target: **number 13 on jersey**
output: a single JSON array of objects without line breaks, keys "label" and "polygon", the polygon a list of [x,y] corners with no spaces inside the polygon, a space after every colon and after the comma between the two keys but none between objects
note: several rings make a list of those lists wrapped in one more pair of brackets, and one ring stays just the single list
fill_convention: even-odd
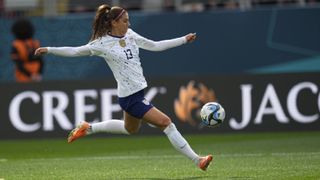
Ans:
[{"label": "number 13 on jersey", "polygon": [[132,59],[133,57],[131,49],[128,49],[124,50],[124,52],[125,53],[128,60]]}]

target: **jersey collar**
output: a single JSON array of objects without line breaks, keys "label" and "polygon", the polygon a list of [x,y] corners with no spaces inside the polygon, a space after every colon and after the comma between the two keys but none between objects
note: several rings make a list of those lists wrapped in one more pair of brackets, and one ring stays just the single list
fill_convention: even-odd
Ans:
[{"label": "jersey collar", "polygon": [[115,38],[122,38],[126,36],[117,36],[109,34],[108,35]]}]

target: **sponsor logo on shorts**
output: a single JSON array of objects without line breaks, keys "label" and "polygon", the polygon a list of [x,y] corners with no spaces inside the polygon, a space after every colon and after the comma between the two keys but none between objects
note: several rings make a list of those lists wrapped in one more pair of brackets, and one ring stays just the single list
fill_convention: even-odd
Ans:
[{"label": "sponsor logo on shorts", "polygon": [[150,102],[148,100],[144,99],[142,102],[146,105],[150,105]]}]

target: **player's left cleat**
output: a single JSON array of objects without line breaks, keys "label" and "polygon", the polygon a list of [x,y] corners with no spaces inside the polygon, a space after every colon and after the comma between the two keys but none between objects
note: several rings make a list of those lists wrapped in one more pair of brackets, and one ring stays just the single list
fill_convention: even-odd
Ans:
[{"label": "player's left cleat", "polygon": [[74,129],[69,133],[68,138],[68,143],[70,143],[74,141],[79,138],[84,136],[87,135],[87,130],[90,128],[90,124],[88,122],[84,121],[80,124]]},{"label": "player's left cleat", "polygon": [[199,162],[198,166],[201,170],[206,171],[207,168],[210,164],[213,159],[213,156],[211,155],[207,155],[209,156],[201,157],[201,158]]}]

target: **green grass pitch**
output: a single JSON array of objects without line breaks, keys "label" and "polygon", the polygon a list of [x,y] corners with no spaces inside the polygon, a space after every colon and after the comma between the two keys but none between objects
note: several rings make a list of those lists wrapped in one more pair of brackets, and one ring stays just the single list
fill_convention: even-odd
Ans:
[{"label": "green grass pitch", "polygon": [[236,134],[186,135],[185,136],[195,151],[203,155],[211,153],[215,156],[213,162],[206,172],[201,171],[186,158],[174,150],[165,136],[129,136],[97,138],[96,136],[83,138],[71,144],[67,144],[65,139],[25,140],[0,140],[0,179],[10,180],[15,179],[60,179],[125,179],[129,180],[148,179],[152,180],[171,179],[179,180],[188,179],[192,180],[199,179],[286,179],[294,180],[320,179],[320,132],[289,132],[287,133],[264,133]]}]

